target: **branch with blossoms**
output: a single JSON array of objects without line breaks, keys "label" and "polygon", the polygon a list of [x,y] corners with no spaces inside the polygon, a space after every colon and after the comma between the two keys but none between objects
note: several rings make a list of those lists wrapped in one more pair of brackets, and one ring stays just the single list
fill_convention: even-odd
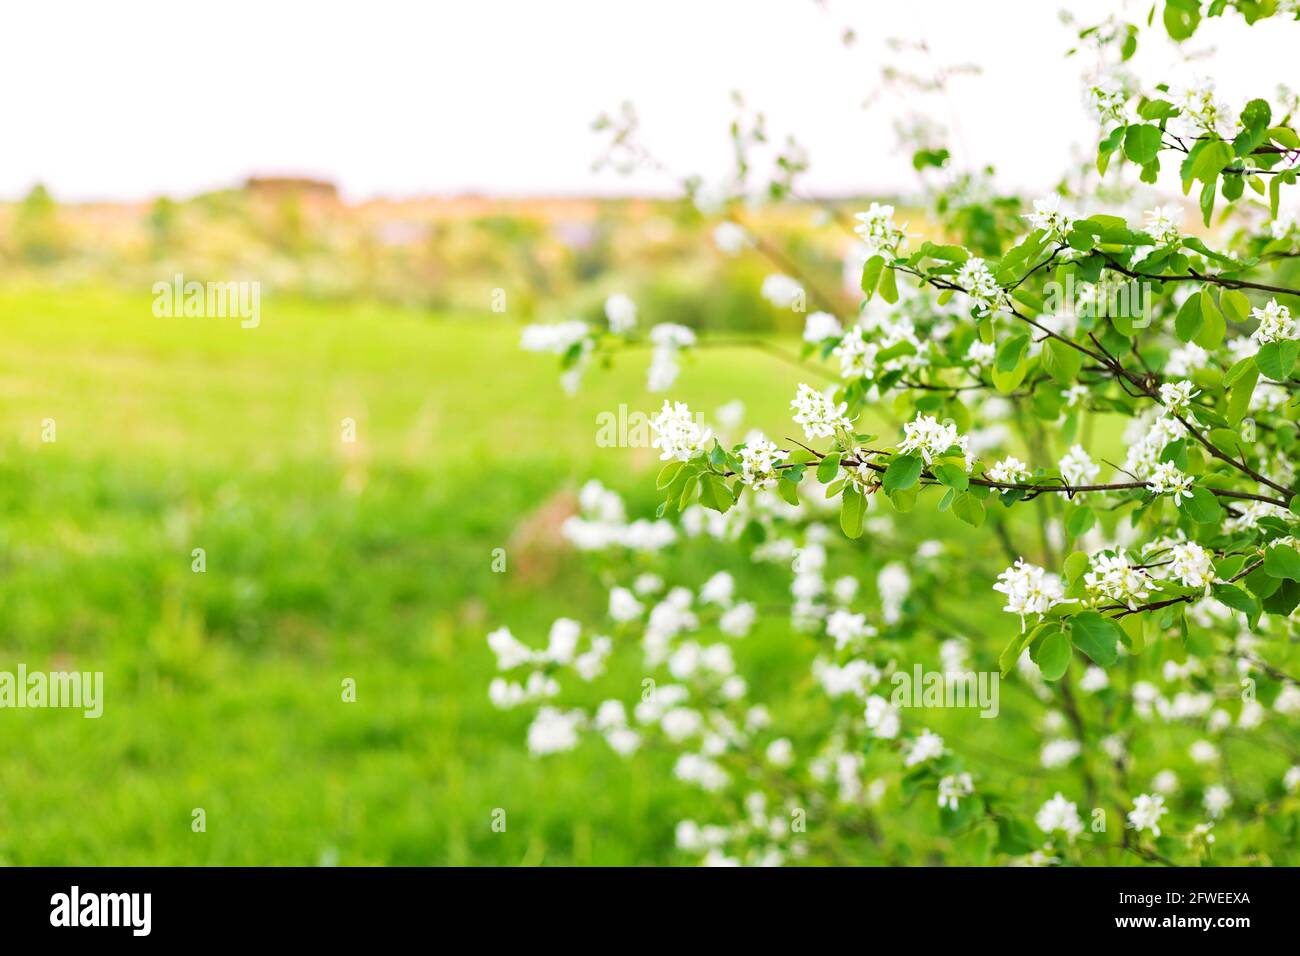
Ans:
[{"label": "branch with blossoms", "polygon": [[[715,796],[719,823],[679,825],[677,848],[711,863],[900,858],[877,815],[905,812],[922,790],[938,808],[936,841],[982,834],[1000,861],[1073,864],[1114,852],[1163,865],[1211,860],[1217,821],[1234,821],[1225,841],[1264,840],[1246,807],[1300,797],[1300,767],[1247,785],[1215,772],[1242,732],[1268,721],[1281,733],[1300,712],[1290,632],[1300,597],[1300,513],[1297,480],[1300,230],[1282,205],[1296,179],[1295,103],[1258,98],[1232,109],[1203,80],[1139,87],[1121,74],[1143,28],[1118,21],[1080,31],[1107,81],[1087,84],[1099,121],[1096,163],[1033,206],[995,192],[986,176],[950,169],[951,154],[935,141],[918,146],[913,159],[929,203],[930,240],[909,234],[890,204],[871,203],[854,217],[848,268],[862,292],[856,311],[818,285],[785,243],[757,234],[756,198],[793,198],[807,159],[791,140],[776,150],[772,182],[755,190],[756,152],[772,144],[761,118],[748,113],[732,128],[738,168],[726,183],[682,179],[724,255],[762,257],[775,268],[760,292],[774,306],[797,312],[807,297],[821,310],[805,317],[800,355],[762,337],[739,340],[826,380],[824,389],[801,383],[789,406],[799,439],[709,427],[685,404],[666,397],[650,428],[661,459],[656,516],[630,522],[598,493],[568,530],[577,547],[667,554],[679,537],[709,536],[756,563],[791,562],[790,603],[737,600],[731,571],[666,590],[624,579],[610,592],[611,644],[593,638],[590,650],[561,647],[515,656],[544,674],[497,687],[501,701],[540,704],[559,693],[549,676],[571,666],[585,682],[596,655],[630,638],[643,649],[648,677],[667,698],[603,705],[593,715],[544,703],[527,734],[536,753],[570,750],[589,731],[618,752],[676,747],[675,777]],[[1037,763],[1054,784],[1027,807],[1002,774],[1025,761],[964,745],[961,734],[916,719],[881,686],[938,647],[944,673],[977,662],[1023,691],[1042,744]],[[570,387],[596,356],[651,344],[650,390],[671,390],[689,350],[725,342],[668,322],[640,334],[633,300],[617,295],[606,302],[607,329],[565,323],[527,330],[524,345],[558,353]],[[815,703],[799,696],[803,725],[773,729],[727,649],[772,614],[809,651]],[[1205,237],[1188,233],[1179,203],[1130,205],[1128,197],[1175,171],[1186,196],[1195,186]],[[1182,40],[1228,4],[1167,3],[1163,27]],[[839,558],[880,568],[872,597],[862,601],[855,572],[829,582],[826,569]],[[982,598],[1004,611],[1005,633],[975,634],[963,612]],[[1195,785],[1149,761],[1181,732]],[[1090,819],[1119,813],[1122,839],[1091,833],[1072,791],[1093,804]],[[813,809],[824,821],[815,839],[789,829],[791,813]],[[908,542],[892,522],[942,530],[936,542]],[[649,156],[624,124],[614,146],[644,161]],[[1011,750],[1011,732],[1000,728],[992,746]],[[837,208],[825,224],[845,225]]]}]

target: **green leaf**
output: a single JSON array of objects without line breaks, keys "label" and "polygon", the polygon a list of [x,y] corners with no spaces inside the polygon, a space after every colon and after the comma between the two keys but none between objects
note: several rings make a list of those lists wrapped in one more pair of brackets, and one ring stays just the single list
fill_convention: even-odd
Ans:
[{"label": "green leaf", "polygon": [[1233,585],[1224,583],[1214,583],[1212,587],[1213,596],[1227,606],[1235,610],[1241,611],[1252,617],[1259,612],[1259,606],[1254,599],[1242,589]]},{"label": "green leaf", "polygon": [[700,503],[705,507],[723,513],[730,509],[735,500],[730,489],[721,477],[712,473],[706,473],[701,476],[700,489]]},{"label": "green leaf", "polygon": [[1015,665],[1024,649],[1032,638],[1035,632],[1031,631],[1027,633],[1019,633],[1014,636],[999,655],[998,662],[1002,677],[1006,676]]},{"label": "green leaf", "polygon": [[1148,163],[1156,158],[1161,148],[1161,132],[1158,126],[1147,124],[1137,124],[1128,126],[1124,138],[1124,152],[1127,158],[1140,165]]},{"label": "green leaf", "polygon": [[1194,340],[1198,345],[1212,351],[1218,349],[1223,342],[1226,332],[1226,322],[1215,301],[1211,290],[1207,288],[1201,290],[1199,306],[1203,322]]},{"label": "green leaf", "polygon": [[1066,558],[1063,565],[1064,574],[1067,584],[1072,584],[1086,573],[1090,565],[1089,555],[1081,551],[1074,551]]},{"label": "green leaf", "polygon": [[1229,392],[1227,411],[1227,419],[1233,426],[1237,426],[1245,416],[1250,407],[1250,401],[1259,378],[1258,370],[1252,366],[1233,384]]},{"label": "green leaf", "polygon": [[798,492],[798,486],[797,482],[786,480],[784,477],[776,482],[776,487],[781,497],[788,503],[796,506],[801,503]]},{"label": "green leaf", "polygon": [[683,462],[674,460],[669,462],[662,467],[656,480],[656,485],[657,489],[662,490],[670,486],[684,465]]},{"label": "green leaf", "polygon": [[1197,486],[1192,489],[1192,497],[1181,502],[1178,508],[1194,521],[1201,524],[1212,524],[1220,521],[1222,510],[1217,499],[1208,488]]},{"label": "green leaf", "polygon": [[1290,546],[1278,544],[1271,547],[1266,551],[1262,570],[1271,577],[1292,580],[1300,580],[1300,553]]},{"label": "green leaf", "polygon": [[1146,612],[1128,615],[1118,621],[1122,634],[1121,639],[1132,654],[1140,653],[1145,645],[1145,626]]},{"label": "green leaf", "polygon": [[846,536],[850,538],[857,538],[861,536],[863,529],[863,518],[866,508],[865,496],[855,488],[850,486],[845,488],[842,498],[840,517],[841,528]]},{"label": "green leaf", "polygon": [[884,266],[884,258],[877,255],[871,257],[864,265],[861,280],[861,287],[868,300],[874,295]]},{"label": "green leaf", "polygon": [[[1178,43],[1191,37],[1199,24],[1201,16],[1199,8],[1199,3],[1193,0],[1189,3],[1172,0],[1167,0],[1162,15],[1163,22],[1170,37]],[[1154,5],[1151,11],[1154,15]]]},{"label": "green leaf", "polygon": [[1084,611],[1070,618],[1072,643],[1097,664],[1103,666],[1108,666],[1116,662],[1117,656],[1117,645],[1121,637],[1120,628],[1112,621],[1093,611]]},{"label": "green leaf", "polygon": [[1025,334],[1017,334],[1004,341],[997,351],[996,356],[996,368],[1003,372],[1011,372],[1017,367],[1025,350],[1029,343],[1029,336]]},{"label": "green leaf", "polygon": [[911,455],[894,455],[891,460],[883,476],[883,486],[886,493],[907,490],[916,484],[923,469],[923,462],[921,458]]},{"label": "green leaf", "polygon": [[1255,357],[1255,364],[1262,373],[1273,381],[1286,381],[1290,376],[1300,352],[1300,342],[1293,340],[1280,340],[1263,345]]},{"label": "green leaf", "polygon": [[1203,223],[1208,227],[1211,223],[1215,201],[1217,180],[1212,180],[1205,184],[1201,192],[1199,203],[1203,218]]},{"label": "green leaf", "polygon": [[932,470],[936,478],[945,485],[959,492],[967,490],[970,484],[968,475],[962,467],[949,463],[943,463],[934,465]]},{"label": "green leaf", "polygon": [[1030,657],[1038,666],[1045,680],[1052,681],[1060,679],[1067,670],[1072,654],[1071,644],[1065,634],[1059,627],[1051,626],[1038,636],[1030,645]]},{"label": "green leaf", "polygon": [[1175,322],[1175,331],[1179,339],[1184,342],[1190,342],[1199,332],[1203,323],[1200,305],[1201,297],[1194,293],[1184,302],[1177,315]]},{"label": "green leaf", "polygon": [[1292,580],[1284,580],[1278,589],[1262,601],[1262,608],[1266,613],[1283,617],[1288,617],[1300,602],[1300,583]]},{"label": "green leaf", "polygon": [[842,459],[842,453],[834,452],[823,457],[818,465],[816,472],[817,480],[823,484],[829,484],[838,473],[840,463]]},{"label": "green leaf", "polygon": [[886,493],[891,503],[899,513],[907,513],[911,511],[915,505],[919,489],[915,486],[910,488]]},{"label": "green leaf", "polygon": [[1228,289],[1222,292],[1220,296],[1220,305],[1226,317],[1237,323],[1246,321],[1250,313],[1251,307],[1249,299],[1240,291]]},{"label": "green leaf", "polygon": [[957,495],[952,502],[952,511],[962,521],[974,527],[980,527],[985,519],[985,509],[982,501],[969,491]]},{"label": "green leaf", "polygon": [[1196,157],[1191,169],[1192,178],[1207,184],[1213,184],[1224,167],[1235,159],[1234,149],[1226,142],[1220,140],[1211,142],[1207,142]]},{"label": "green leaf", "polygon": [[898,295],[896,283],[896,275],[894,269],[886,268],[883,273],[878,288],[879,293],[884,301],[890,304],[895,304],[898,300]]},{"label": "green leaf", "polygon": [[1071,538],[1076,538],[1091,529],[1095,522],[1095,513],[1089,508],[1084,505],[1071,509],[1069,516],[1066,520],[1066,528]]},{"label": "green leaf", "polygon": [[1082,366],[1082,354],[1059,339],[1049,338],[1046,344],[1046,349],[1041,353],[1043,368],[1057,383],[1063,386],[1071,386],[1077,377]]}]

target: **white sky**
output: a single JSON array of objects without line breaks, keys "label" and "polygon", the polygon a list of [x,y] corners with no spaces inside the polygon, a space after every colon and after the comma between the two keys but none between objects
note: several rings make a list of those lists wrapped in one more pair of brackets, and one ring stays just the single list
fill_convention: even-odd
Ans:
[{"label": "white sky", "polygon": [[[767,114],[770,133],[796,132],[814,161],[808,191],[880,191],[912,184],[908,158],[895,151],[889,99],[864,112],[860,104],[879,79],[887,37],[925,38],[941,63],[976,62],[985,74],[959,82],[954,104],[971,161],[995,163],[1005,183],[1035,189],[1052,183],[1089,127],[1080,103],[1080,61],[1063,57],[1072,40],[1056,15],[1066,5],[1096,19],[1125,0],[964,0],[832,1],[826,10],[809,0],[451,0],[443,2],[123,2],[40,0],[0,8],[0,197],[16,198],[39,179],[64,200],[143,198],[161,193],[184,195],[237,182],[250,173],[312,175],[333,179],[352,199],[472,191],[506,194],[624,193],[662,190],[663,180],[650,174],[634,179],[590,171],[600,141],[588,129],[594,115],[629,98],[639,107],[645,138],[676,171],[718,176],[727,168],[731,89]],[[1296,23],[1249,31],[1234,17],[1203,25],[1196,47],[1219,46],[1209,68],[1229,102],[1291,79],[1300,37]],[[1160,41],[1141,53],[1151,67],[1174,56],[1171,44]],[[847,50],[838,39],[842,25],[855,26],[860,41]],[[1144,18],[1151,0],[1130,4],[1131,18]]]}]

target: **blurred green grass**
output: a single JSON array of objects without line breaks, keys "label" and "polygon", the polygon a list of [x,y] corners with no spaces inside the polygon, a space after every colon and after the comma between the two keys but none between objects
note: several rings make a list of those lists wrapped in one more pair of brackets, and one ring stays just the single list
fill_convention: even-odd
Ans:
[{"label": "blurred green grass", "polygon": [[[7,346],[0,358],[0,499],[5,517],[0,533],[0,665],[105,670],[106,715],[96,722],[71,711],[5,711],[7,757],[0,765],[0,861],[11,864],[632,863],[664,858],[673,819],[668,767],[613,761],[597,749],[574,754],[562,770],[528,759],[522,743],[528,715],[494,711],[485,695],[493,669],[483,634],[499,622],[536,637],[560,614],[599,614],[605,595],[572,554],[560,552],[542,580],[491,572],[491,555],[530,513],[593,474],[651,504],[653,453],[596,447],[596,415],[625,401],[651,411],[641,362],[593,373],[577,399],[562,394],[553,360],[518,351],[518,327],[497,316],[437,316],[391,308],[265,300],[261,328],[242,331],[233,320],[154,318],[148,300],[95,289],[28,289],[0,290],[0,317]],[[723,350],[701,355],[679,394],[710,408],[733,396],[755,377],[795,380],[771,360]],[[490,812],[509,807],[508,835],[491,833]],[[782,387],[756,416],[779,422]],[[339,701],[344,677],[357,680],[357,704]],[[339,440],[343,417],[357,420],[357,443]],[[206,549],[207,573],[191,573],[191,549]],[[189,830],[194,807],[207,811],[207,833]],[[44,419],[56,421],[57,442],[40,442]]]}]

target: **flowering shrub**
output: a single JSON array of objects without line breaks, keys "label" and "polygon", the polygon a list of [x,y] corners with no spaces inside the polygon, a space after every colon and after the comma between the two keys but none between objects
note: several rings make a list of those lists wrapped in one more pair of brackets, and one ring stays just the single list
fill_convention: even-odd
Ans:
[{"label": "flowering shrub", "polygon": [[[580,547],[602,554],[610,586],[607,622],[557,621],[544,649],[520,642],[504,627],[488,638],[503,673],[490,692],[502,707],[537,706],[526,744],[538,756],[572,748],[589,733],[629,760],[647,749],[675,754],[674,776],[713,795],[709,819],[681,821],[674,838],[685,857],[719,864],[800,862],[1295,863],[1300,787],[1300,697],[1292,616],[1300,600],[1297,480],[1300,232],[1285,209],[1300,169],[1292,94],[1228,105],[1204,79],[1140,89],[1123,71],[1146,28],[1112,21],[1078,31],[1098,60],[1085,97],[1099,118],[1095,166],[1015,217],[1016,198],[981,193],[959,174],[931,192],[933,218],[954,241],[918,240],[879,202],[850,220],[831,208],[825,222],[855,237],[849,256],[861,293],[857,316],[843,320],[787,255],[747,229],[739,210],[745,172],[696,203],[721,219],[713,235],[726,255],[768,255],[776,268],[761,293],[781,309],[814,301],[797,361],[830,386],[801,383],[789,402],[794,438],[752,435],[730,445],[671,395],[651,425],[661,461],[658,514],[629,526],[621,498],[593,482],[565,532]],[[783,627],[815,647],[808,674],[785,674],[781,691],[806,698],[797,723],[782,721],[738,667],[733,651],[757,627]],[[616,296],[606,330],[570,323],[525,332],[525,347],[561,353],[570,386],[595,356],[638,344],[637,308]],[[754,565],[789,567],[789,603],[774,610],[747,596],[745,576],[722,570],[696,581],[675,580],[673,558],[701,537],[724,542]],[[608,698],[591,712],[557,705],[564,680],[597,681],[612,650],[639,641],[645,678],[635,699]],[[1182,42],[1209,16],[1299,16],[1293,3],[1168,0],[1158,27]],[[1017,700],[975,740],[946,738],[927,723],[957,688],[979,697],[980,717],[999,717],[998,678]],[[663,323],[650,328],[649,388],[671,390],[682,355],[700,344],[690,329]],[[1135,205],[1164,169],[1198,197],[1205,235],[1190,234],[1180,204]],[[944,513],[973,530],[906,548],[891,515]],[[999,634],[977,635],[950,602],[997,591],[1007,621]],[[944,176],[949,153],[930,144],[915,157],[923,176]],[[797,170],[780,160],[770,196],[794,195]],[[1115,464],[1094,450],[1122,432],[1125,459]],[[1032,724],[1033,748],[1002,723],[1013,718]],[[919,834],[910,844],[886,828],[901,818]]]}]

